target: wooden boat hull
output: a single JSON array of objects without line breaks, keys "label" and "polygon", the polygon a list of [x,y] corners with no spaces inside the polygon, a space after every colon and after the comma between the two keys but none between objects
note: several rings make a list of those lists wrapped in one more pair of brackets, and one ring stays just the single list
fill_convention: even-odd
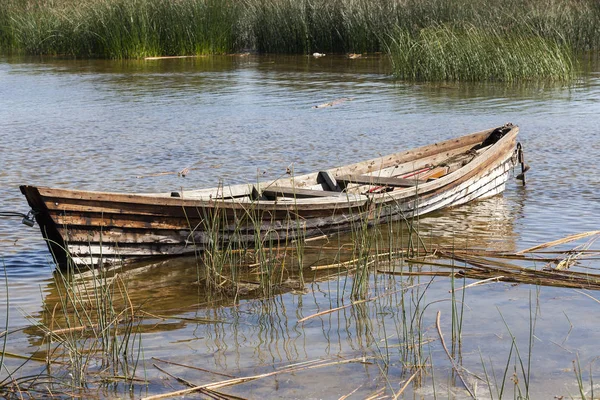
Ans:
[{"label": "wooden boat hull", "polygon": [[[271,182],[163,194],[127,194],[83,191],[21,185],[21,191],[26,197],[57,264],[62,267],[69,265],[90,266],[164,256],[185,255],[226,246],[251,248],[261,241],[285,242],[349,230],[358,224],[369,225],[410,218],[440,209],[499,194],[503,191],[514,162],[518,127],[508,125],[360,163],[296,177],[290,176]],[[442,176],[431,178],[437,171]]]}]

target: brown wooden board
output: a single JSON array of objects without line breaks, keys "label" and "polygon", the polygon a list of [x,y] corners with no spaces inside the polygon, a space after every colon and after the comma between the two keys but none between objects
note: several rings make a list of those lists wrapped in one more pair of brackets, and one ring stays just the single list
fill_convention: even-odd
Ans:
[{"label": "brown wooden board", "polygon": [[407,179],[391,177],[381,177],[361,175],[344,175],[336,177],[337,182],[346,186],[349,184],[372,185],[395,187],[412,187],[424,184],[427,181],[416,179]]},{"label": "brown wooden board", "polygon": [[342,194],[339,192],[318,190],[295,188],[291,187],[271,186],[273,187],[266,188],[262,190],[262,195],[270,199],[274,199],[277,197],[306,198],[317,197],[329,197],[334,196],[338,197]]}]

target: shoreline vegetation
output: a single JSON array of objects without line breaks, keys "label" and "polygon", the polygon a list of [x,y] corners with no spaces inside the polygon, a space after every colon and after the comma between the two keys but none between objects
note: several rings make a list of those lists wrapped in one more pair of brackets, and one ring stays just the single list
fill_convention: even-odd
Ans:
[{"label": "shoreline vegetation", "polygon": [[462,80],[471,81],[512,81],[527,80],[571,81],[577,75],[577,56],[586,52],[597,53],[600,48],[600,3],[594,0],[513,0],[502,2],[483,0],[442,1],[438,0],[301,0],[236,0],[227,2],[216,0],[87,0],[82,3],[71,0],[6,0],[0,3],[0,54],[55,55],[87,58],[138,59],[147,57],[222,54],[246,52],[300,54],[324,53],[353,54],[384,52],[392,58],[393,74],[399,79],[422,81]]},{"label": "shoreline vegetation", "polygon": [[[476,247],[462,247],[465,238],[440,238],[419,236],[417,219],[367,228],[366,219],[345,236],[321,237],[309,242],[279,244],[266,240],[252,249],[216,249],[195,257],[154,263],[74,271],[57,270],[45,289],[41,312],[27,317],[31,324],[21,329],[10,329],[8,317],[1,332],[0,356],[20,360],[16,368],[4,364],[0,380],[0,395],[7,398],[66,397],[122,397],[132,393],[147,399],[160,399],[194,393],[217,399],[243,399],[249,382],[255,381],[254,394],[271,385],[271,376],[292,374],[294,382],[304,383],[303,371],[314,368],[337,368],[331,373],[341,376],[339,366],[347,364],[371,364],[363,379],[376,382],[378,397],[408,398],[427,387],[440,387],[433,397],[448,397],[443,388],[444,383],[473,398],[531,397],[538,389],[530,387],[536,321],[539,316],[540,288],[547,286],[571,288],[596,301],[595,297],[581,290],[599,290],[600,277],[587,263],[598,259],[599,251],[592,248],[600,237],[600,231],[582,232],[515,252],[484,250],[470,240]],[[336,327],[336,319],[343,319],[350,343],[356,335],[356,347],[341,354],[310,356],[295,350],[285,362],[269,365],[268,356],[251,368],[217,370],[199,360],[200,366],[186,357],[163,359],[162,346],[168,346],[176,356],[179,343],[191,341],[227,341],[230,336],[220,334],[223,325],[245,338],[227,351],[233,354],[248,345],[246,335],[263,338],[255,352],[276,350],[287,333],[278,329],[293,329],[298,335],[310,337],[311,324]],[[467,289],[500,282],[533,285],[529,290],[529,318],[529,333],[516,338],[499,308],[499,318],[510,343],[506,353],[492,357],[487,349],[479,349],[480,359],[467,356],[474,349],[462,340],[473,335],[462,325],[471,310],[465,299]],[[11,349],[17,335],[26,334],[35,350],[32,354],[18,354]],[[582,394],[593,385],[591,366],[589,380],[578,364],[573,378]],[[315,308],[309,299],[320,284],[331,289],[331,297]],[[187,324],[194,325],[194,337],[168,336],[168,330],[184,330]],[[154,347],[152,336],[164,332],[161,348]],[[291,340],[284,345],[287,350],[307,340]],[[299,299],[291,304],[281,299],[285,295]],[[283,326],[273,322],[274,315],[285,320]],[[202,344],[186,349],[203,353]],[[284,384],[279,394],[285,398],[289,389]],[[18,371],[27,364],[35,373]],[[355,379],[362,374],[356,370],[347,372]],[[358,395],[367,397],[368,386]],[[159,383],[163,379],[172,379],[168,385]],[[7,295],[9,285],[4,269]],[[276,303],[288,304],[279,310]],[[449,360],[452,370],[443,367]],[[306,293],[306,304],[300,300]]]}]

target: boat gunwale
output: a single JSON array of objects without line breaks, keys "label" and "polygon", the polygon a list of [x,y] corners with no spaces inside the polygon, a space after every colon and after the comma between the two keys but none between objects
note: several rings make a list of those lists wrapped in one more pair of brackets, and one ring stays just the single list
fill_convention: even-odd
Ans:
[{"label": "boat gunwale", "polygon": [[[227,188],[232,192],[245,188],[249,193],[255,185],[247,183],[202,189],[194,191],[184,191],[184,197],[171,197],[170,193],[128,193],[55,188],[40,186],[22,186],[22,192],[26,193],[23,188],[36,188],[43,202],[65,199],[86,202],[108,202],[116,204],[145,205],[171,207],[221,207],[244,210],[253,207],[278,211],[289,209],[293,207],[304,208],[336,209],[342,206],[348,208],[360,206],[369,201],[386,199],[395,201],[425,194],[446,187],[477,168],[489,159],[501,154],[500,147],[504,143],[510,143],[519,131],[518,126],[513,126],[511,130],[489,148],[464,166],[436,180],[416,186],[384,193],[367,195],[341,192],[332,192],[332,196],[316,198],[291,198],[287,201],[259,199],[241,202],[239,198],[223,198],[217,197],[209,199],[186,198],[185,194],[192,195],[199,192],[218,191],[222,192]],[[354,172],[368,165],[382,164],[375,171],[410,162],[401,160],[410,156],[414,161],[458,148],[474,145],[483,142],[487,136],[497,128],[492,128],[459,137],[372,159],[326,170],[334,176],[340,176],[350,171]],[[318,172],[308,174],[258,183],[259,187],[279,186],[278,183],[291,181],[298,183],[295,187],[304,188],[302,181],[316,180]]]}]

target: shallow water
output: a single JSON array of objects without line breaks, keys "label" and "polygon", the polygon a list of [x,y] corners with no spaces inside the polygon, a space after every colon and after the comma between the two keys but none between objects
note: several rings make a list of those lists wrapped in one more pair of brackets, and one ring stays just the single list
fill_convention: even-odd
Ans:
[{"label": "shallow water", "polygon": [[[525,188],[511,179],[504,195],[424,217],[420,222],[431,239],[497,250],[514,251],[574,233],[600,229],[600,179],[595,162],[600,155],[600,73],[591,71],[572,87],[537,84],[510,86],[499,84],[409,84],[390,80],[387,61],[378,57],[349,60],[342,57],[311,58],[299,56],[230,56],[146,61],[69,60],[30,58],[0,58],[0,211],[29,211],[17,186],[27,184],[116,191],[162,191],[278,177],[291,165],[297,174],[364,159],[511,122],[519,125],[527,161],[531,166]],[[196,283],[195,262],[180,261],[127,274],[132,298],[147,305],[149,312],[174,318],[144,322],[142,340],[146,376],[153,384],[136,386],[135,396],[181,389],[181,385],[152,367],[152,356],[240,376],[271,371],[276,367],[321,358],[336,360],[365,356],[369,362],[333,365],[248,383],[228,390],[243,397],[338,398],[360,387],[355,396],[360,399],[382,388],[397,391],[409,377],[399,304],[414,301],[415,289],[297,324],[298,319],[349,302],[346,291],[352,277],[307,279],[306,290],[286,289],[268,299],[244,295],[235,306],[233,300],[208,298]],[[493,367],[499,380],[509,357],[512,331],[522,357],[527,357],[531,313],[539,307],[532,358],[530,390],[536,398],[579,394],[572,362],[578,358],[585,377],[596,368],[598,325],[593,316],[600,304],[574,290],[496,283],[466,290],[462,361],[468,370],[480,376]],[[8,336],[7,352],[28,355],[37,351],[42,336],[29,325],[48,317],[44,311],[57,295],[48,253],[38,230],[21,226],[18,219],[0,219],[0,254],[8,282],[8,292],[0,290],[0,322],[8,309],[9,331],[27,328]],[[447,341],[451,330],[450,280],[437,278],[428,288],[424,299],[411,311],[422,315],[423,336],[434,341],[424,346],[424,356],[434,363],[435,379],[425,379],[421,387],[407,389],[418,397],[447,397],[451,366],[439,342],[434,320],[439,310]],[[199,384],[218,379],[213,375],[179,367],[161,365],[174,374]],[[398,289],[409,280],[379,275],[371,281],[372,293]],[[341,98],[352,99],[325,109],[312,107]],[[193,321],[198,317],[220,319],[219,324]],[[16,375],[42,367],[32,362]],[[10,371],[23,361],[6,358]],[[478,396],[490,397],[480,380]],[[176,174],[187,166],[191,170],[184,179]],[[451,389],[458,398],[466,396],[462,389]],[[109,397],[115,395],[108,386],[103,393]],[[504,394],[513,392],[512,382]]]}]

